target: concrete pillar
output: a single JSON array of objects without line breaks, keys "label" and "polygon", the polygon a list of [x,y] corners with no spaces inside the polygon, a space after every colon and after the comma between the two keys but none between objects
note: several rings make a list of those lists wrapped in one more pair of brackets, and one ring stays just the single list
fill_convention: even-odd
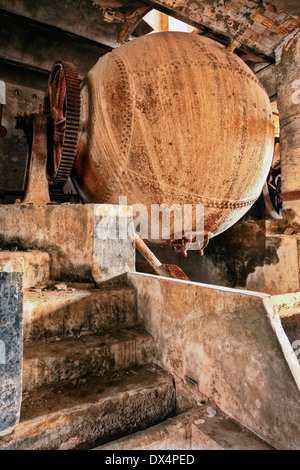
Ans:
[{"label": "concrete pillar", "polygon": [[0,204],[0,248],[8,250],[16,245],[20,251],[36,250],[50,253],[50,279],[59,281],[84,282],[92,282],[101,283],[130,271],[135,271],[135,245],[133,229],[132,207],[122,205],[80,204],[57,204],[46,205],[24,204]]},{"label": "concrete pillar", "polygon": [[100,204],[94,206],[94,232],[93,255],[93,262],[92,275],[94,280],[99,284],[127,272],[135,271],[135,245],[132,218],[132,206],[118,205]]},{"label": "concrete pillar", "polygon": [[300,228],[300,30],[295,35],[284,41],[276,51],[276,60],[278,107],[280,123],[280,143],[281,165],[282,185],[281,190],[282,194],[281,197],[283,204],[283,215],[286,222],[296,230]]},{"label": "concrete pillar", "polygon": [[0,273],[0,379],[0,437],[12,432],[14,428],[19,422],[22,393],[22,369],[23,347],[23,335],[22,331],[23,319],[23,298],[22,273],[14,272],[8,272],[4,273]]}]

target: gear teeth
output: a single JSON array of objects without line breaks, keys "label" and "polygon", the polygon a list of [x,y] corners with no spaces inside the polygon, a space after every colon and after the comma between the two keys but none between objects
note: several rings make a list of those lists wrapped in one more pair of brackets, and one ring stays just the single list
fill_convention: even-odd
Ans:
[{"label": "gear teeth", "polygon": [[[66,86],[66,114],[65,112],[66,122],[60,156],[56,172],[52,177],[53,185],[63,187],[71,173],[76,158],[80,119],[80,88],[78,75],[75,66],[69,62],[59,61],[53,66],[49,80],[49,85],[56,75],[59,68],[61,69],[64,74]],[[51,103],[49,103],[49,94],[45,99],[44,110],[46,111],[51,109]]]}]

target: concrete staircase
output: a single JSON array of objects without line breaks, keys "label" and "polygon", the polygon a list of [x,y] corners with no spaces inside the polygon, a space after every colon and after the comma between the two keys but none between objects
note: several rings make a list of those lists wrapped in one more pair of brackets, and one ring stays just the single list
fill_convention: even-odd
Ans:
[{"label": "concrete staircase", "polygon": [[155,364],[155,346],[153,337],[138,325],[136,290],[125,285],[96,287],[92,284],[56,283],[50,280],[49,270],[50,260],[47,253],[33,252],[9,254],[1,252],[0,269],[22,270],[24,274],[23,353],[23,392],[20,422],[11,434],[0,438],[0,450],[113,449],[222,449],[232,448],[247,449],[270,449],[268,445],[209,403],[178,415],[175,382],[172,376]]},{"label": "concrete staircase", "polygon": [[136,295],[135,289],[126,286],[97,289],[91,284],[65,284],[52,282],[47,274],[47,255],[32,253],[1,254],[7,268],[24,268],[24,311],[23,334],[24,339],[23,356],[23,393],[20,423],[11,434],[0,439],[0,449],[87,449],[112,439],[140,430],[157,423],[173,415],[175,411],[175,390],[172,377],[153,364],[154,344],[152,336],[137,326]]}]

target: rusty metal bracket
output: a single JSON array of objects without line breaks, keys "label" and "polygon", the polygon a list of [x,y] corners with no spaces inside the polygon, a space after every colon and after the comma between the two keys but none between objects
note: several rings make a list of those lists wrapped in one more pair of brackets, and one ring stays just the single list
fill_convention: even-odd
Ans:
[{"label": "rusty metal bracket", "polygon": [[187,257],[187,251],[193,247],[193,251],[197,251],[201,257],[204,255],[204,250],[207,246],[209,242],[210,238],[210,233],[206,231],[200,232],[194,231],[196,232],[190,232],[185,234],[185,236],[181,239],[174,239],[171,243],[176,253],[180,253]]},{"label": "rusty metal bracket", "polygon": [[294,191],[283,193],[280,194],[280,201],[291,201],[300,200],[300,190],[295,190],[297,191]]},{"label": "rusty metal bracket", "polygon": [[27,186],[24,198],[21,200],[16,200],[16,203],[25,204],[34,204],[45,205],[51,203],[49,194],[49,190],[47,170],[47,116],[40,114],[32,114],[26,113],[23,118],[18,117],[18,123],[17,128],[23,128],[28,137],[29,166]]},{"label": "rusty metal bracket", "polygon": [[145,243],[136,233],[135,235],[135,242],[136,246],[139,251],[149,264],[153,270],[157,275],[175,279],[188,280],[189,279],[178,266],[162,264]]},{"label": "rusty metal bracket", "polygon": [[126,17],[125,24],[120,32],[119,37],[119,41],[121,44],[127,41],[132,33],[135,29],[144,16],[150,11],[152,10],[152,8],[147,6],[143,6],[143,7],[137,9],[133,12],[129,14],[126,15]]}]

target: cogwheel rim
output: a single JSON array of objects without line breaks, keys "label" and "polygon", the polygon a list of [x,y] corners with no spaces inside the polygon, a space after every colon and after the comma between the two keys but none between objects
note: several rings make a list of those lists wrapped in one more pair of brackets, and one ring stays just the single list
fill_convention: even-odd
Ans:
[{"label": "cogwheel rim", "polygon": [[80,119],[80,88],[78,75],[75,66],[69,62],[59,61],[53,66],[48,83],[48,92],[45,98],[44,107],[45,112],[52,117],[52,125],[50,141],[49,162],[49,171],[52,185],[57,186],[63,186],[66,182],[71,173],[76,158]]}]

